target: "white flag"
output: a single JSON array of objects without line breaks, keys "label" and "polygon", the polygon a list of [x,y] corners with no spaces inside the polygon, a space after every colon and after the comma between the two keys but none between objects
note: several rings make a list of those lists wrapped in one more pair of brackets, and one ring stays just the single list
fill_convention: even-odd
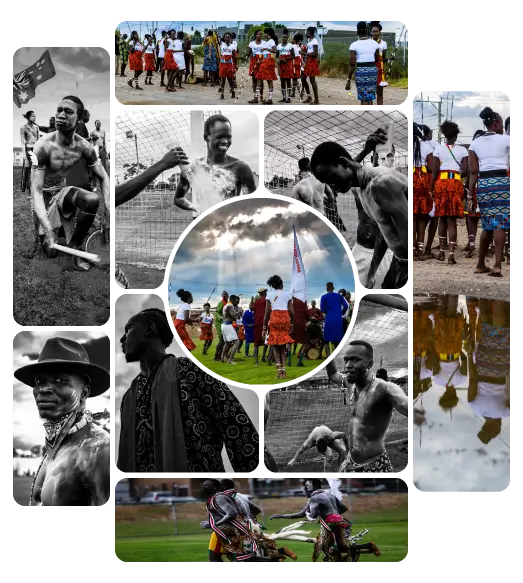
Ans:
[{"label": "white flag", "polygon": [[294,234],[293,268],[292,273],[291,292],[292,296],[306,303],[308,296],[307,283],[306,279],[305,268],[302,259],[295,228],[293,226]]}]

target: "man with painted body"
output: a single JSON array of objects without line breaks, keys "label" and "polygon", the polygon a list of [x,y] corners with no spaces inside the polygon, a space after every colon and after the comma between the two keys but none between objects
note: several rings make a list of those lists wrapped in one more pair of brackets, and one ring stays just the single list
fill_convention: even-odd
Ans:
[{"label": "man with painted body", "polygon": [[[299,457],[307,450],[316,447],[317,451],[324,456],[324,472],[334,472],[339,471],[340,467],[345,460],[347,456],[349,445],[346,435],[342,432],[332,432],[325,424],[314,428],[306,440],[299,449],[294,457],[287,465],[291,467],[295,465]],[[335,452],[338,453],[338,460],[335,459]]]}]

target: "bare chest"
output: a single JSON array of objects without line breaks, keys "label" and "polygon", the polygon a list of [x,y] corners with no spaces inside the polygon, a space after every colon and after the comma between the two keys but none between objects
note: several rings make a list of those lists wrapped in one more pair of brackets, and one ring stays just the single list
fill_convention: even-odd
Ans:
[{"label": "bare chest", "polygon": [[82,157],[82,152],[79,147],[75,146],[67,147],[59,145],[54,145],[50,152],[48,169],[51,173],[63,175]]}]

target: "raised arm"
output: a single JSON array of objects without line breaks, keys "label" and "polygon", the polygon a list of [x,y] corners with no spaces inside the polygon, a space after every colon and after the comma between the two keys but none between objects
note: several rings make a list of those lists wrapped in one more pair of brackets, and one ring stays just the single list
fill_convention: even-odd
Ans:
[{"label": "raised arm", "polygon": [[339,371],[335,360],[333,360],[327,364],[326,369],[329,380],[335,384],[340,385],[338,386],[343,386],[343,375]]},{"label": "raised arm", "polygon": [[360,153],[355,156],[354,160],[359,163],[361,163],[367,155],[374,152],[377,145],[385,143],[387,140],[387,134],[384,128],[378,128],[375,132],[369,135],[366,140],[364,147]]}]

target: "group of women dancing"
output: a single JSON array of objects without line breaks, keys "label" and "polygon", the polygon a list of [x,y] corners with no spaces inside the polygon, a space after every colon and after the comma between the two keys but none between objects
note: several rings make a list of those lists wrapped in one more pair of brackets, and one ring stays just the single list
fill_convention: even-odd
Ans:
[{"label": "group of women dancing", "polygon": [[[445,120],[440,127],[445,143],[433,142],[431,130],[427,126],[414,124],[414,212],[414,260],[434,259],[445,261],[448,248],[448,265],[456,265],[457,231],[457,221],[466,217],[468,240],[465,250],[467,259],[475,256],[477,228],[480,218],[482,230],[480,239],[477,264],[474,273],[502,277],[502,262],[510,263],[510,136],[510,117],[505,120],[488,106],[479,114],[485,129],[477,130],[468,149],[456,142],[461,129],[454,121]],[[439,239],[437,254],[432,254],[432,244],[437,231]],[[491,268],[486,265],[486,257],[491,254],[495,255],[494,264]]]}]

